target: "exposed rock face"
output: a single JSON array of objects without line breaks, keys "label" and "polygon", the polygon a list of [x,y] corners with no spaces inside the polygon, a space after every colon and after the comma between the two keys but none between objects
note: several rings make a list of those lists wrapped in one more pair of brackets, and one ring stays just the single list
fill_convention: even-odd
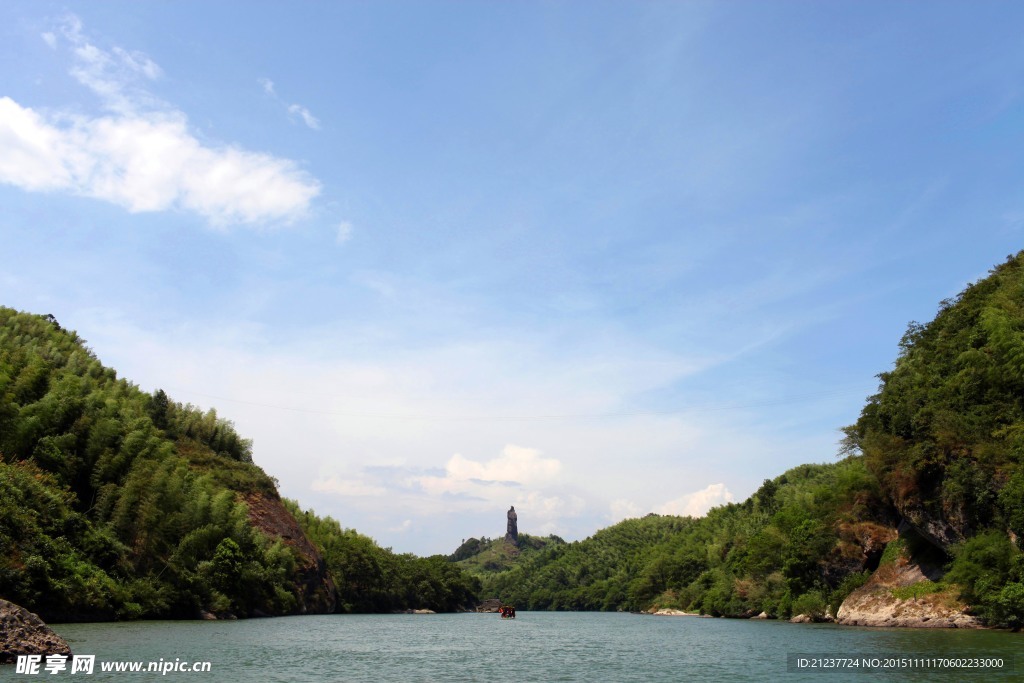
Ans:
[{"label": "exposed rock face", "polygon": [[248,507],[250,520],[261,531],[272,538],[278,538],[298,553],[300,564],[298,574],[300,583],[299,588],[300,604],[299,613],[334,613],[336,602],[336,588],[328,572],[323,558],[304,533],[296,520],[283,504],[279,497],[258,493],[245,494],[244,499]]},{"label": "exposed rock face", "polygon": [[878,566],[886,545],[898,536],[895,521],[891,526],[868,521],[851,523],[841,523],[838,529],[839,541],[829,554],[822,569],[825,578],[833,585],[837,585],[846,576],[866,570],[874,571]]},{"label": "exposed rock face", "polygon": [[[901,532],[907,527],[911,528],[935,546],[946,551],[954,545],[961,542],[969,535],[963,523],[958,524],[946,514],[935,512],[930,512],[916,499],[896,501],[896,506],[902,516]],[[941,496],[941,492],[936,491],[934,495],[938,500]]]},{"label": "exposed rock face", "polygon": [[894,596],[891,590],[924,582],[928,578],[919,566],[902,557],[894,563],[882,566],[872,576],[868,583],[851,593],[839,608],[836,618],[838,624],[864,626],[934,628],[980,628],[980,623],[976,618],[965,613],[965,606],[954,601],[946,594],[936,593],[908,599],[901,599]]},{"label": "exposed rock face", "polygon": [[19,655],[40,655],[57,654],[70,655],[71,651],[65,640],[54,632],[35,614],[11,602],[0,599],[0,664],[14,663]]},{"label": "exposed rock face", "polygon": [[518,544],[518,539],[517,516],[514,506],[511,506],[507,514],[507,532],[505,536],[506,540],[511,542],[514,544]]},{"label": "exposed rock face", "polygon": [[496,613],[499,611],[502,604],[501,599],[496,598],[486,600],[476,607],[476,612],[485,613]]}]

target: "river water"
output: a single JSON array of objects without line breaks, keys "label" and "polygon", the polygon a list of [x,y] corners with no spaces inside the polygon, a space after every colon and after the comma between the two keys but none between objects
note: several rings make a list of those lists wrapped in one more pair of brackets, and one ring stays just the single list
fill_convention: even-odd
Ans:
[{"label": "river water", "polygon": [[[504,620],[493,614],[308,616],[226,622],[144,622],[53,625],[79,655],[95,655],[94,674],[72,673],[17,675],[12,667],[0,668],[0,679],[107,681],[155,680],[227,682],[258,681],[289,683],[335,681],[713,681],[814,680],[835,681],[902,680],[1024,680],[1024,662],[1014,658],[1024,647],[1024,635],[993,631],[871,629],[810,624],[602,613],[519,612],[516,620]],[[173,663],[211,662],[209,672],[103,673],[102,664],[139,661],[167,668]],[[1002,658],[1003,670],[952,668],[953,662],[936,661],[927,669],[912,666],[914,658],[962,658],[969,665],[974,658]],[[796,670],[798,656],[808,664],[861,667],[809,672]],[[881,673],[866,674],[864,664],[894,665]]]}]

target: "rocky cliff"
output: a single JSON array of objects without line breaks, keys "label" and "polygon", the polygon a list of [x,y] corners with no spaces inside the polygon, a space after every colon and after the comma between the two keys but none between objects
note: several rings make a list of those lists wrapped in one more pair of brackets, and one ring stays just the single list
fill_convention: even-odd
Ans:
[{"label": "rocky cliff", "polygon": [[945,587],[935,581],[941,577],[937,570],[914,562],[905,553],[900,553],[895,559],[880,566],[865,585],[855,590],[844,600],[837,613],[835,621],[842,625],[885,627],[946,628],[977,628],[981,626],[979,620],[966,613],[967,606],[957,599],[955,588]]},{"label": "rocky cliff", "polygon": [[246,494],[243,498],[248,507],[250,521],[259,530],[271,538],[280,539],[299,556],[299,565],[296,574],[299,591],[301,613],[333,613],[336,607],[336,587],[322,556],[303,531],[294,517],[286,508],[278,496],[260,492]]}]

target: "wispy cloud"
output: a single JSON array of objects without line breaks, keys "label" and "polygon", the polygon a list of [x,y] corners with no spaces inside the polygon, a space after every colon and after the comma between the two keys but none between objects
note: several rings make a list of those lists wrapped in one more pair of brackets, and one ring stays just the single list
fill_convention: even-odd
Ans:
[{"label": "wispy cloud", "polygon": [[[148,390],[162,386],[177,400],[215,406],[256,444],[256,461],[281,479],[282,492],[390,545],[400,540],[390,530],[406,519],[429,519],[413,538],[400,541],[403,548],[438,552],[472,534],[504,534],[504,511],[515,504],[522,532],[580,538],[607,524],[609,510],[618,519],[654,512],[701,515],[710,507],[731,500],[733,489],[759,484],[744,473],[767,471],[753,461],[781,469],[813,447],[774,446],[763,430],[751,430],[729,412],[694,415],[627,415],[598,419],[548,419],[552,416],[617,412],[626,397],[646,394],[690,373],[688,361],[649,363],[638,347],[618,338],[611,347],[581,348],[571,357],[538,357],[525,339],[514,343],[482,338],[459,344],[380,354],[372,361],[363,356],[357,330],[327,326],[265,349],[252,341],[266,336],[259,328],[194,325],[155,332],[81,312],[66,323],[87,332],[102,358]],[[720,482],[697,492],[688,482]]]},{"label": "wispy cloud", "polygon": [[351,239],[354,227],[352,223],[348,221],[342,221],[337,228],[335,240],[338,245],[344,244]]},{"label": "wispy cloud", "polygon": [[117,46],[105,50],[91,43],[84,33],[82,24],[78,16],[68,15],[63,20],[60,27],[60,33],[70,47],[74,59],[70,71],[73,77],[100,97],[105,107],[118,113],[131,114],[146,106],[159,107],[164,106],[146,88],[147,83],[159,79],[162,75],[161,68],[145,54],[137,51],[129,51]]},{"label": "wispy cloud", "polygon": [[699,517],[707,513],[711,508],[728,503],[733,501],[733,495],[726,487],[724,482],[710,485],[699,491],[688,494],[659,506],[655,511],[660,514]]},{"label": "wispy cloud", "polygon": [[319,120],[305,107],[298,104],[292,104],[288,106],[289,114],[300,117],[306,126],[314,130],[319,130],[320,126]]},{"label": "wispy cloud", "polygon": [[[248,224],[295,220],[306,213],[321,184],[293,161],[231,145],[216,147],[199,140],[191,131],[185,114],[153,96],[144,85],[161,77],[162,69],[145,54],[116,47],[104,50],[88,41],[76,16],[64,19],[59,33],[72,55],[71,75],[97,95],[110,114],[99,116],[39,112],[8,97],[0,98],[0,181],[28,191],[61,191],[107,201],[136,213],[179,209],[197,213],[213,225]],[[51,33],[43,39],[59,48],[58,35]]]},{"label": "wispy cloud", "polygon": [[636,518],[648,513],[653,512],[657,514],[698,517],[705,515],[711,508],[729,503],[734,501],[734,497],[724,483],[710,484],[702,490],[686,494],[650,509],[629,499],[621,498],[610,501],[608,521],[615,523],[630,518]]},{"label": "wispy cloud", "polygon": [[298,103],[288,103],[282,100],[277,93],[275,85],[273,81],[262,76],[258,81],[262,87],[265,94],[281,104],[286,108],[290,118],[295,119],[299,119],[309,128],[315,130],[320,130],[320,122],[318,118],[312,114],[308,108]]}]

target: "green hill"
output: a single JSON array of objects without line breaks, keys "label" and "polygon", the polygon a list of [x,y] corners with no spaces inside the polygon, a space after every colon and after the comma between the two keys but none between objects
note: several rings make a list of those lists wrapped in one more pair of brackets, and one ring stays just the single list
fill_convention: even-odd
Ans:
[{"label": "green hill", "polygon": [[103,366],[76,333],[62,329],[55,319],[0,308],[0,596],[38,613],[48,620],[99,620],[121,618],[195,618],[204,612],[237,616],[341,611],[381,611],[424,607],[441,611],[471,603],[476,586],[471,579],[442,559],[396,555],[329,518],[323,519],[279,498],[274,481],[251,461],[251,444],[214,412],[176,403],[161,390],[149,395]]},{"label": "green hill", "polygon": [[796,467],[765,483],[745,502],[717,508],[701,519],[651,515],[619,523],[574,544],[522,535],[518,547],[501,540],[469,539],[449,558],[396,555],[363,535],[279,498],[273,480],[251,462],[251,445],[217,414],[144,392],[103,366],[79,338],[52,319],[0,308],[0,595],[56,620],[196,616],[201,613],[248,615],[335,611],[452,610],[491,596],[531,609],[630,610],[671,607],[727,616],[825,616],[878,569],[909,562],[927,569],[928,579],[892,595],[948,594],[965,601],[989,624],[1019,628],[1024,617],[1024,251],[941,306],[934,321],[909,325],[893,368],[879,375],[880,387],[845,434],[840,462]]},{"label": "green hill", "polygon": [[464,541],[460,546],[448,559],[472,575],[479,577],[507,570],[547,549],[563,545],[565,541],[557,536],[538,537],[523,533],[518,535],[518,541],[514,543],[505,539],[471,538]]},{"label": "green hill", "polygon": [[900,343],[900,352],[893,370],[880,374],[880,391],[868,401],[857,422],[845,430],[847,450],[862,453],[867,467],[905,523],[932,548],[953,558],[947,580],[958,584],[962,596],[988,621],[1018,627],[1024,618],[1024,565],[1020,550],[1024,533],[1024,280],[1024,255],[1021,251],[954,298],[941,302],[936,319],[925,325],[911,323]]},{"label": "green hill", "polygon": [[800,466],[765,484],[747,501],[714,509],[703,519],[652,515],[623,521],[579,542],[553,547],[503,572],[482,578],[483,595],[493,595],[530,609],[645,611],[653,606],[698,610],[714,615],[747,616],[763,611],[787,617],[796,606],[803,612],[823,612],[828,604],[837,604],[877,566],[887,541],[895,537],[890,516],[860,459],[850,458],[838,464]]},{"label": "green hill", "polygon": [[808,614],[814,616],[835,610],[851,591],[865,582],[883,559],[900,557],[925,567],[939,580],[914,591],[946,591],[972,605],[975,613],[990,624],[1019,627],[1024,619],[1024,393],[1024,252],[1012,257],[955,298],[942,302],[935,320],[925,325],[912,322],[900,343],[894,369],[880,374],[879,392],[869,399],[856,423],[846,428],[841,462],[797,467],[765,484],[745,502],[717,508],[701,519],[650,516],[620,523],[581,542],[553,547],[482,579],[482,595],[494,595],[532,609],[630,610],[671,607],[729,616]]}]

